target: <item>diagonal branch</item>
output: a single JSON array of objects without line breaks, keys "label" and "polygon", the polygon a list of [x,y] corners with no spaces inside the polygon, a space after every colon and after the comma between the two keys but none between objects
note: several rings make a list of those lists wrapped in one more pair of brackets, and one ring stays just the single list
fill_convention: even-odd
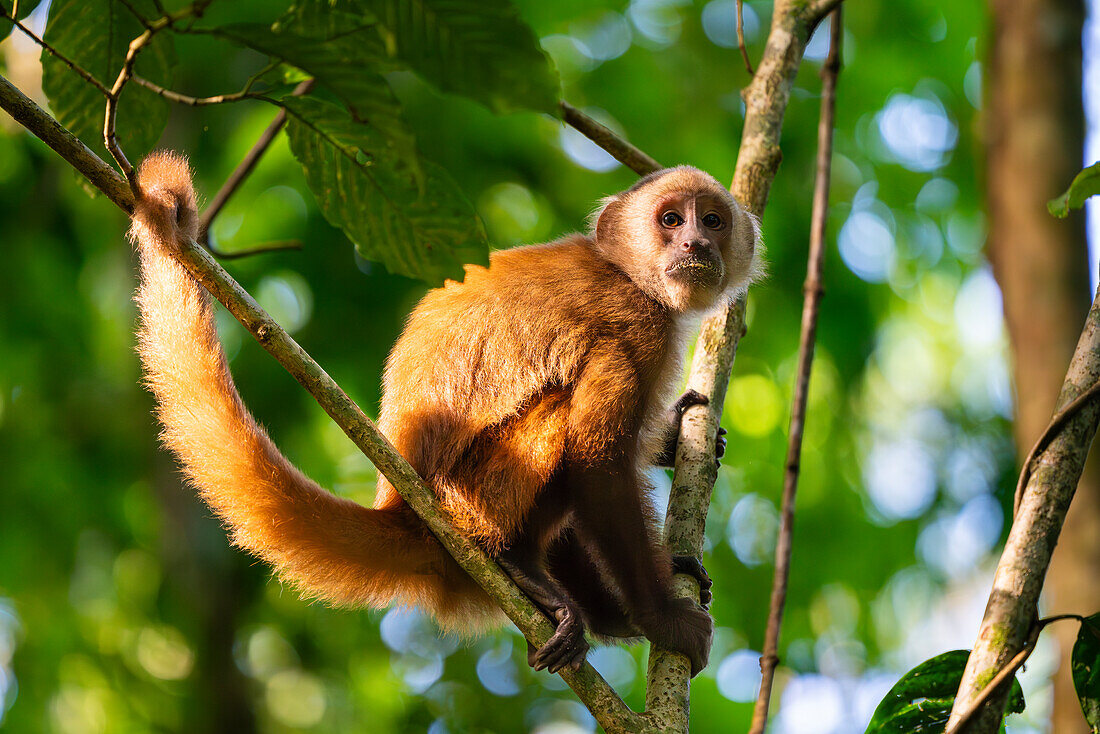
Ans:
[{"label": "diagonal branch", "polygon": [[[430,489],[378,430],[373,423],[312,358],[254,301],[202,247],[193,242],[181,249],[179,259],[194,277],[218,299],[311,395],[396,488],[468,574],[478,582],[533,644],[542,645],[553,634],[553,626],[487,555],[454,530]],[[65,129],[0,76],[0,107],[62,155],[74,168],[111,197],[112,201],[129,214],[134,205],[127,183],[105,163],[85,148],[83,154],[73,146],[74,136],[59,134]],[[561,675],[606,730],[616,732],[642,731],[646,719],[630,710],[589,663],[579,671],[562,670]]]},{"label": "diagonal branch", "polygon": [[[210,248],[209,229],[214,219],[255,168],[287,121],[287,113],[285,108],[280,108],[279,112],[241,162],[230,175],[216,194],[201,216],[199,236],[201,244]],[[306,95],[313,87],[316,81],[311,78],[300,82],[292,92],[293,96]]]},{"label": "diagonal branch", "polygon": [[597,144],[621,163],[640,175],[645,175],[663,168],[661,164],[614,132],[567,102],[561,101],[559,107],[564,121]]},{"label": "diagonal branch", "polygon": [[1029,458],[1024,468],[1029,475],[995,575],[992,589],[974,647],[969,657],[952,710],[949,726],[954,728],[970,708],[978,708],[966,730],[974,732],[996,732],[1002,722],[1007,690],[994,690],[983,705],[976,705],[988,682],[1025,648],[1035,618],[1040,594],[1050,561],[1100,420],[1100,405],[1094,399],[1085,405],[1073,402],[1080,396],[1090,393],[1100,377],[1100,294],[1098,290],[1088,315],[1059,396],[1058,409],[1051,423],[1062,423],[1061,429],[1035,459]]},{"label": "diagonal branch", "polygon": [[41,48],[56,58],[77,74],[86,82],[92,86],[105,96],[109,96],[110,92],[107,87],[87,71],[46,42],[28,27],[17,19],[17,7],[13,7],[12,15],[7,15],[1,6],[0,8],[0,17],[5,17],[19,30]]}]

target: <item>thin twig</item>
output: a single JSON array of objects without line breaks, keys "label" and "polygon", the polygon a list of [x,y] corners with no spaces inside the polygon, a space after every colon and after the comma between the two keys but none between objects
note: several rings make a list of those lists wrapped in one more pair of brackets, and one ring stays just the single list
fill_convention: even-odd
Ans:
[{"label": "thin twig", "polygon": [[249,78],[240,92],[202,97],[196,97],[169,90],[136,74],[132,75],[132,81],[137,84],[170,101],[190,106],[203,106],[234,102],[251,99],[260,99],[263,95],[252,93],[252,89],[262,76],[278,66],[281,62],[275,61],[268,64]]},{"label": "thin twig", "polygon": [[205,97],[194,97],[169,90],[137,75],[132,75],[133,82],[170,101],[191,106],[203,106],[227,103],[258,98],[248,89],[233,93],[229,93]]},{"label": "thin twig", "polygon": [[[124,6],[144,28],[149,29],[152,27],[150,21],[134,7],[130,0],[119,0]],[[163,11],[160,15],[164,15]]]},{"label": "thin twig", "polygon": [[1033,626],[1021,650],[997,673],[974,699],[968,708],[960,714],[958,720],[953,723],[945,730],[944,734],[958,734],[987,700],[994,693],[1021,668],[1026,661],[1035,650],[1039,634],[1048,625],[1058,621],[1073,619],[1083,623],[1084,619],[1081,615],[1073,614],[1063,614],[1040,619]]},{"label": "thin twig", "polygon": [[840,67],[841,11],[839,7],[832,12],[830,51],[821,71],[822,83],[821,108],[818,131],[818,148],[807,271],[805,282],[797,374],[792,399],[788,449],[785,466],[780,525],[775,555],[775,565],[769,615],[763,652],[760,662],[762,675],[760,689],[754,709],[750,734],[762,734],[766,726],[775,672],[779,662],[778,645],[789,580],[795,500],[800,470],[800,463],[808,394],[823,287],[822,283],[835,112],[836,85]]},{"label": "thin twig", "polygon": [[1043,433],[1033,446],[1023,463],[1014,494],[1014,504],[1013,515],[1017,513],[1022,499],[1024,490],[1031,475],[1036,459],[1047,447],[1052,439],[1057,436],[1068,420],[1074,416],[1078,411],[1100,392],[1100,381],[1098,381],[1067,405],[1054,416]]},{"label": "thin twig", "polygon": [[605,126],[563,100],[560,107],[564,121],[587,137],[606,151],[621,163],[640,175],[646,175],[664,167],[654,159]]},{"label": "thin twig", "polygon": [[132,79],[134,65],[138,56],[151,41],[156,34],[167,27],[171,27],[178,20],[188,17],[199,18],[212,0],[197,0],[193,4],[174,13],[168,13],[153,21],[142,21],[146,31],[130,42],[122,67],[114,83],[108,93],[104,118],[103,136],[105,146],[125,176],[135,194],[139,194],[134,170],[117,141],[116,124],[118,100],[125,85]]},{"label": "thin twig", "polygon": [[36,44],[63,63],[102,94],[109,97],[110,91],[107,87],[87,71],[51,46],[29,28],[17,19],[14,11],[10,16],[0,7],[0,16],[7,18],[17,28]]},{"label": "thin twig", "polygon": [[11,15],[12,18],[18,18],[19,4],[21,0],[13,0]]},{"label": "thin twig", "polygon": [[743,9],[743,0],[736,0],[736,29],[739,48],[747,70],[750,76],[756,74],[748,54],[744,34]]},{"label": "thin twig", "polygon": [[214,256],[221,260],[233,260],[273,252],[293,250],[301,250],[304,246],[300,240],[285,240],[272,242],[237,251],[228,252],[220,250],[211,243],[201,244]]},{"label": "thin twig", "polygon": [[[198,241],[206,247],[210,247],[209,229],[214,219],[224,207],[232,195],[237,191],[258,163],[282,128],[286,124],[287,116],[285,109],[281,109],[242,161],[226,180],[201,216]],[[300,82],[292,93],[293,97],[307,94],[314,86],[315,80],[311,78]]]}]

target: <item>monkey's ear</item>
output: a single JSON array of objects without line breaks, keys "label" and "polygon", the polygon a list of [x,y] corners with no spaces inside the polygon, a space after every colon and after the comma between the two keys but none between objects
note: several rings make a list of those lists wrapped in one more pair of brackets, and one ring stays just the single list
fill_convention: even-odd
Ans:
[{"label": "monkey's ear", "polygon": [[601,199],[601,208],[594,215],[595,224],[593,228],[593,233],[597,242],[608,242],[611,237],[611,232],[615,230],[621,214],[623,205],[622,199],[618,194]]}]

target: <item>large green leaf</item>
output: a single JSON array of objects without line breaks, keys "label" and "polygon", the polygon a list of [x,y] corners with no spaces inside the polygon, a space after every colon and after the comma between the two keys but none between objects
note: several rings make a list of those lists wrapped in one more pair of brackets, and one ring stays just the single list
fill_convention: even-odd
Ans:
[{"label": "large green leaf", "polygon": [[1060,196],[1050,200],[1047,204],[1048,209],[1052,215],[1061,218],[1067,217],[1071,209],[1080,209],[1088,198],[1100,192],[1100,162],[1084,169],[1077,174],[1066,191]]},{"label": "large green leaf", "polygon": [[[19,4],[19,10],[18,14],[20,19],[24,18],[32,12],[39,3],[39,0],[22,0]],[[13,4],[13,0],[0,0],[0,8],[2,8],[4,13],[10,17]],[[4,28],[4,35],[7,34],[8,27],[4,26],[0,23],[0,28]]]},{"label": "large green leaf", "polygon": [[[108,88],[112,86],[122,67],[130,42],[144,31],[143,27],[122,4],[114,0],[53,0],[45,33],[45,40]],[[99,91],[51,54],[43,52],[43,87],[55,116],[62,124],[102,155],[107,154],[102,142],[106,99]],[[132,162],[142,158],[158,140],[168,119],[170,102],[131,82],[120,95],[116,124],[116,131],[120,145]],[[175,56],[170,33],[161,33],[138,55],[134,73],[169,87]],[[155,17],[157,12],[149,0],[134,0],[133,6],[148,17]]]},{"label": "large green leaf", "polygon": [[289,115],[288,133],[292,152],[304,167],[308,182],[329,222],[343,229],[365,258],[383,263],[388,270],[437,285],[447,278],[462,279],[464,263],[487,263],[487,241],[483,226],[469,202],[443,168],[422,161],[423,177],[419,176],[400,158],[394,155],[383,134],[351,118],[341,106],[311,97],[289,97],[283,101]]},{"label": "large green leaf", "polygon": [[[386,56],[376,25],[369,21],[341,23],[350,19],[347,14],[326,13],[309,26],[309,34],[292,32],[284,27],[275,29],[259,24],[236,24],[213,29],[213,33],[302,69],[334,93],[346,104],[354,119],[365,122],[384,135],[396,153],[415,165],[415,137],[402,118],[400,105],[388,83],[376,71]],[[321,24],[326,18],[330,25]]]},{"label": "large green leaf", "polygon": [[[866,734],[914,734],[922,732],[942,732],[948,720],[969,654],[967,650],[955,650],[938,655],[920,664],[905,674],[891,689],[879,704],[866,730]],[[1024,710],[1024,698],[1018,681],[1013,677],[1006,713],[1018,713]]]},{"label": "large green leaf", "polygon": [[1085,718],[1094,734],[1100,733],[1100,612],[1087,618],[1082,622],[1076,643],[1073,648],[1071,662],[1072,675],[1076,691],[1080,701]]},{"label": "large green leaf", "polygon": [[560,88],[557,74],[530,27],[524,23],[509,0],[349,0],[351,5],[376,18],[388,32],[386,48],[393,61],[414,70],[442,90],[467,96],[498,112],[519,109],[529,109],[556,114]]}]

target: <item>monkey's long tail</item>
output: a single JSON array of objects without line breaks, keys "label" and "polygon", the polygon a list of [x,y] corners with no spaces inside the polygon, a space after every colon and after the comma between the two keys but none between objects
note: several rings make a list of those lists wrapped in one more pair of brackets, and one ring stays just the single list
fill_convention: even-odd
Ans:
[{"label": "monkey's long tail", "polygon": [[216,333],[212,303],[206,292],[169,253],[183,237],[195,237],[197,225],[195,198],[187,160],[170,153],[156,153],[144,161],[138,176],[143,195],[136,204],[131,235],[139,247],[142,279],[135,298],[142,318],[137,342],[148,385],[156,399],[164,444],[177,456],[188,479],[229,529],[234,543],[271,564],[280,576],[308,595],[339,605],[380,607],[394,602],[427,607],[446,628],[468,629],[490,619],[493,608],[487,597],[462,571],[406,505],[387,510],[369,509],[327,492],[289,463],[246,409],[235,386]]}]

